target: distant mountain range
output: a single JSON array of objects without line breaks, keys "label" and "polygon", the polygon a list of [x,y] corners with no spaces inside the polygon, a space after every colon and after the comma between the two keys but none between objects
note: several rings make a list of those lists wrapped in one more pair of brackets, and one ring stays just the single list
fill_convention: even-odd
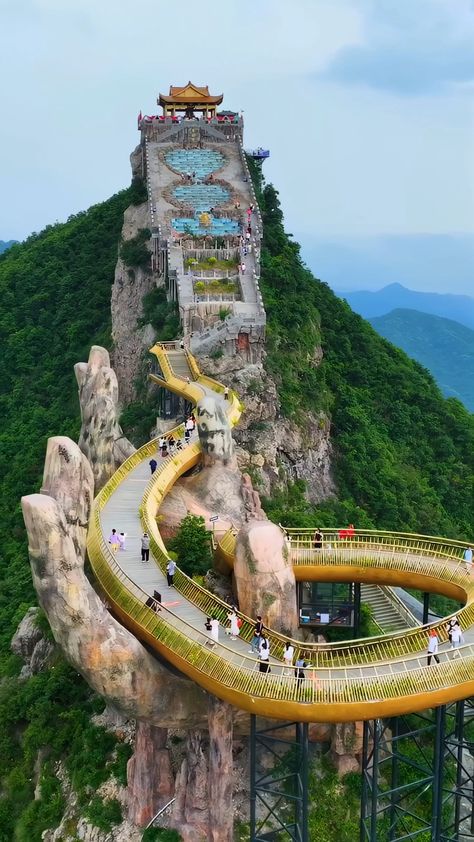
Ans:
[{"label": "distant mountain range", "polygon": [[0,240],[0,255],[18,241],[14,240],[6,241]]},{"label": "distant mountain range", "polygon": [[[339,293],[348,290],[376,290],[393,283],[398,283],[409,289],[448,292],[471,295],[474,287],[474,234],[454,234],[448,235],[432,234],[392,235],[365,237],[354,237],[342,236],[330,238],[307,232],[295,231],[295,236],[302,244],[302,256],[315,275],[329,284],[331,288]],[[412,306],[401,304],[393,306]]]},{"label": "distant mountain range", "polygon": [[444,294],[414,291],[406,288],[400,284],[393,283],[375,292],[371,291],[338,292],[338,294],[347,300],[353,310],[369,320],[375,317],[384,315],[396,309],[413,310],[453,320],[474,330],[474,298],[464,295]]},{"label": "distant mountain range", "polygon": [[[474,331],[457,321],[409,309],[396,309],[387,314],[368,319],[378,333],[403,350],[431,372],[445,396],[459,398],[470,411],[474,413]],[[460,298],[457,296],[436,296],[442,299]],[[473,304],[472,299],[466,299]]]}]

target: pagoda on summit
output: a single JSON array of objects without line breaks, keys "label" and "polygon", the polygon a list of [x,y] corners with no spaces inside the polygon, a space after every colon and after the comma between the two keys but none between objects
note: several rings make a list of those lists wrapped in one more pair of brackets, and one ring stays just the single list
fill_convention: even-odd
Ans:
[{"label": "pagoda on summit", "polygon": [[177,112],[184,112],[185,118],[193,118],[196,111],[201,112],[205,119],[215,117],[217,107],[223,102],[223,94],[216,96],[210,95],[208,85],[200,87],[189,81],[184,87],[170,86],[169,95],[159,94],[157,102],[163,109],[163,115],[174,117]]}]

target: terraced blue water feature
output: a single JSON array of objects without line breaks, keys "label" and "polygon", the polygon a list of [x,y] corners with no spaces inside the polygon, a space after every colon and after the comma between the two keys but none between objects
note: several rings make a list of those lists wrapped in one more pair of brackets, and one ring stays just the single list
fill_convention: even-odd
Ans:
[{"label": "terraced blue water feature", "polygon": [[192,206],[197,213],[208,211],[212,208],[220,204],[226,203],[230,197],[229,191],[219,185],[191,184],[193,185],[185,185],[174,188],[173,194],[179,201]]},{"label": "terraced blue water feature", "polygon": [[166,163],[175,171],[185,174],[190,173],[195,173],[195,180],[200,181],[204,180],[209,175],[223,166],[225,158],[222,154],[213,150],[192,150],[179,149],[168,152],[165,157]]},{"label": "terraced blue water feature", "polygon": [[201,225],[199,218],[173,218],[171,221],[172,228],[179,233],[189,232],[193,235],[201,236],[207,234],[214,236],[222,236],[235,234],[239,234],[239,226],[237,221],[227,218],[217,218],[211,217],[211,224],[207,226]]}]

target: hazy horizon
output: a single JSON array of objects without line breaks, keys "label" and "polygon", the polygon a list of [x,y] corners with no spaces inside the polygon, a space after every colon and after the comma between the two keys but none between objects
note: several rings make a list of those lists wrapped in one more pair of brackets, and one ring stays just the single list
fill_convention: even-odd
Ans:
[{"label": "hazy horizon", "polygon": [[[3,0],[0,41],[5,83],[0,90],[0,106],[5,117],[0,138],[0,152],[4,165],[0,172],[0,239],[21,239],[107,198],[130,182],[129,156],[138,141],[137,112],[157,113],[156,96],[190,79],[224,95],[223,107],[245,112],[245,147],[268,146],[271,154],[263,172],[279,191],[287,229],[296,233],[306,253],[312,251],[314,238],[367,253],[366,239],[383,242],[386,237],[474,237],[474,159],[471,152],[474,133],[474,6],[470,0],[412,0],[396,4],[389,0],[296,0],[291,6],[282,0],[229,0],[226,4],[203,0],[197,13],[192,0],[181,0],[180,16],[193,22],[176,37],[161,37],[175,31],[175,9],[170,6],[157,7],[153,0],[123,0],[120,15],[111,0],[98,4],[91,0]],[[378,255],[384,275],[396,254]],[[334,254],[328,273],[336,273],[339,257]],[[156,19],[159,28],[142,23]],[[402,261],[408,275],[408,257]]]}]

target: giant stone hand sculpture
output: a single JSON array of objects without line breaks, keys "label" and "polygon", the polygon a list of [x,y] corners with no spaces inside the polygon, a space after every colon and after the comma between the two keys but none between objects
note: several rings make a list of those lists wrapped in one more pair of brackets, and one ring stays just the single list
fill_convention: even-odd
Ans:
[{"label": "giant stone hand sculpture", "polygon": [[135,451],[134,447],[124,435],[117,419],[118,413],[118,386],[116,374],[110,365],[110,358],[107,350],[99,346],[92,346],[89,355],[88,363],[77,363],[74,367],[76,378],[79,388],[79,398],[82,422],[79,443],[79,447],[88,459],[92,467],[95,483],[95,493],[99,491],[125,459]]},{"label": "giant stone hand sculpture", "polygon": [[163,727],[200,727],[207,722],[207,695],[195,684],[170,672],[149,654],[134,636],[115,620],[92,587],[84,572],[84,560],[87,528],[93,496],[93,479],[91,467],[77,445],[67,437],[53,437],[48,443],[41,493],[22,497],[22,508],[28,535],[30,560],[35,588],[41,605],[47,615],[55,639],[64,652],[66,657],[96,691],[126,715]]}]

